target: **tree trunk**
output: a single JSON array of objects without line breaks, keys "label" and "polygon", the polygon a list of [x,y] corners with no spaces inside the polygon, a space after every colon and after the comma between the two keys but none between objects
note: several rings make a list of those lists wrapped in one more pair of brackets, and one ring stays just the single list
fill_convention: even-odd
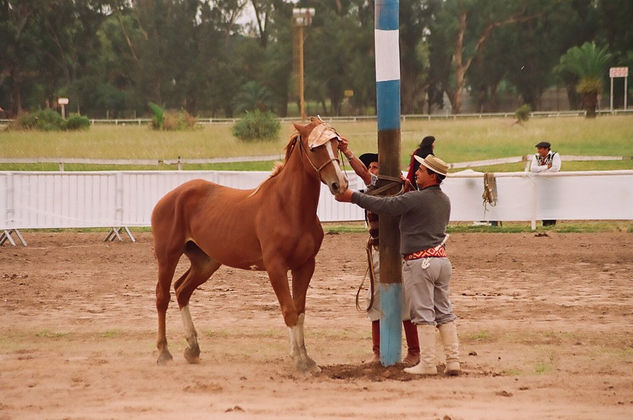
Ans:
[{"label": "tree trunk", "polygon": [[453,61],[455,65],[455,90],[449,93],[449,97],[453,108],[452,112],[456,114],[460,113],[462,105],[463,99],[462,95],[465,84],[465,76],[473,61],[482,50],[494,29],[517,22],[524,22],[543,15],[540,13],[529,16],[522,16],[523,12],[520,12],[507,18],[507,19],[490,23],[484,28],[475,45],[473,55],[464,61],[463,57],[464,43],[464,36],[467,25],[467,14],[465,10],[461,10],[459,17],[459,24],[453,57]]},{"label": "tree trunk", "polygon": [[468,68],[463,65],[463,40],[466,27],[467,18],[465,10],[459,14],[459,25],[453,58],[455,65],[455,74],[456,84],[455,89],[450,96],[453,114],[457,114],[461,113],[462,101],[462,92],[464,85],[466,69]]},{"label": "tree trunk", "polygon": [[586,118],[596,118],[597,96],[597,92],[589,92],[584,94],[583,100],[583,104],[586,111]]}]

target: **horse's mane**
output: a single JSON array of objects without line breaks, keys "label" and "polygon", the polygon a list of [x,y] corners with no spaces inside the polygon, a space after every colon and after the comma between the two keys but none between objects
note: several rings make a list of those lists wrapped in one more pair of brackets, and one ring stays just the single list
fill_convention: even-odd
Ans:
[{"label": "horse's mane", "polygon": [[284,162],[275,162],[273,170],[267,179],[274,177],[280,173],[283,169],[288,160],[293,149],[300,134],[298,132],[292,134],[288,143],[284,149],[285,153]]},{"label": "horse's mane", "polygon": [[297,132],[292,134],[288,143],[284,149],[285,153],[284,162],[275,162],[273,169],[270,175],[261,183],[257,186],[249,196],[249,197],[253,196],[258,192],[262,185],[272,178],[278,175],[284,168],[295,146],[297,141],[301,141],[299,137],[300,137],[300,133]]}]

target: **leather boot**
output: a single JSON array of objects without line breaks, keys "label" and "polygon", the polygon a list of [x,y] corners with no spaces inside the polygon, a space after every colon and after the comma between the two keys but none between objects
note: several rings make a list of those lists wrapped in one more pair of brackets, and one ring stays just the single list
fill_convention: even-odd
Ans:
[{"label": "leather boot", "polygon": [[459,344],[455,322],[449,322],[438,326],[442,343],[443,344],[446,357],[446,374],[452,376],[456,376],[460,374],[461,370],[459,359]]},{"label": "leather boot", "polygon": [[436,327],[433,325],[423,324],[418,326],[418,333],[420,341],[420,362],[416,365],[410,368],[403,369],[406,373],[422,375],[437,375],[437,370],[435,360],[435,333]]},{"label": "leather boot", "polygon": [[408,351],[406,356],[402,362],[406,367],[410,367],[415,365],[419,363],[420,359],[420,348],[417,329],[416,325],[412,324],[410,320],[404,320],[403,325]]},{"label": "leather boot", "polygon": [[380,322],[381,321],[377,320],[372,322],[372,342],[373,358],[370,363],[380,363]]}]

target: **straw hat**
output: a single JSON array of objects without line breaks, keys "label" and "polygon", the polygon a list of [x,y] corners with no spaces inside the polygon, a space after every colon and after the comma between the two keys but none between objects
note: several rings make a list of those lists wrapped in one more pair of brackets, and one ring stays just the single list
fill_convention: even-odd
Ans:
[{"label": "straw hat", "polygon": [[416,155],[413,157],[422,165],[434,172],[441,175],[446,176],[448,169],[448,164],[442,160],[433,155],[428,155],[423,159]]}]

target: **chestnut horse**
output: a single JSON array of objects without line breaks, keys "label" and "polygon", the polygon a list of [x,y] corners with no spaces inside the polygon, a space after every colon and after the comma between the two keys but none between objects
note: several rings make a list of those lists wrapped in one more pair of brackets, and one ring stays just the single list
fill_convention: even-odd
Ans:
[{"label": "chestnut horse", "polygon": [[[206,281],[222,265],[249,270],[266,271],[280,305],[285,323],[289,329],[291,352],[296,368],[302,371],[319,370],[315,362],[307,356],[303,332],[306,293],[315,268],[315,257],[320,248],[324,234],[316,213],[320,191],[320,182],[326,183],[333,195],[344,192],[349,184],[339,165],[337,150],[338,134],[319,119],[313,118],[307,126],[294,125],[297,131],[287,145],[284,163],[275,169],[269,178],[253,190],[240,190],[222,186],[199,179],[186,182],[165,195],[154,208],[151,220],[155,254],[158,264],[158,282],[156,288],[156,304],[158,315],[158,363],[162,364],[172,359],[166,341],[166,313],[170,299],[170,288],[176,267],[183,252],[189,259],[192,266],[173,284],[181,314],[188,346],[183,354],[188,362],[197,363],[200,351],[189,307],[190,298],[195,289]],[[292,272],[292,295],[289,286],[287,272]]]}]

